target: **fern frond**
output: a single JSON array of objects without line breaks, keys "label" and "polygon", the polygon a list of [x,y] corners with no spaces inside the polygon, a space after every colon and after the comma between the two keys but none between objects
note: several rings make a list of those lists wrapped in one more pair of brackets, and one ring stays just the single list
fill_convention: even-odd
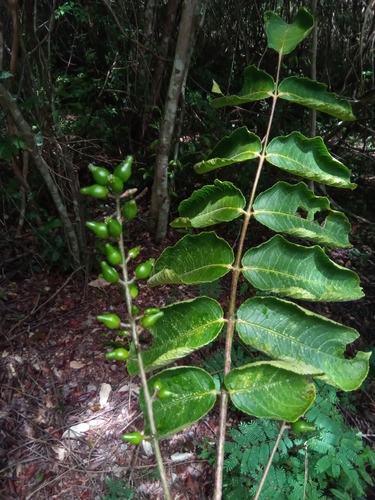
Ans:
[{"label": "fern frond", "polygon": [[231,455],[225,459],[224,464],[224,469],[226,472],[230,472],[231,471],[238,465],[239,461],[238,457],[232,454],[233,455]]},{"label": "fern frond", "polygon": [[367,472],[363,466],[359,468],[358,467],[358,471],[360,475],[365,481],[365,482],[371,486],[373,486],[373,481],[371,477]]},{"label": "fern frond", "polygon": [[301,500],[302,497],[303,499],[303,493],[304,487],[303,489],[303,484],[298,484],[297,482],[293,488],[292,486],[292,491],[289,498],[291,500]]},{"label": "fern frond", "polygon": [[263,442],[260,447],[259,459],[259,463],[262,465],[266,465],[273,448],[274,444],[275,443]]},{"label": "fern frond", "polygon": [[248,424],[244,423],[240,423],[239,427],[243,433],[245,435],[249,438],[251,443],[260,443],[266,440],[266,435],[264,429],[264,419],[261,419],[252,421]]},{"label": "fern frond", "polygon": [[[303,496],[305,477],[305,457],[308,453],[308,480],[306,486],[306,500],[342,499],[361,500],[365,497],[364,491],[368,484],[372,484],[371,476],[366,472],[366,464],[370,463],[371,467],[375,469],[375,452],[369,447],[364,447],[361,434],[351,429],[345,424],[337,406],[337,391],[334,387],[322,385],[321,390],[322,395],[306,414],[306,419],[318,427],[320,431],[306,442],[306,437],[286,430],[281,440],[261,495],[261,500],[300,500]],[[280,428],[280,423],[262,419],[239,423],[238,429],[229,430],[232,441],[225,444],[225,469],[227,473],[225,494],[224,499],[249,499],[254,497]],[[337,487],[326,497],[325,493],[333,486]],[[235,476],[239,479],[239,485],[232,480]]]},{"label": "fern frond", "polygon": [[276,440],[280,427],[273,421],[265,419],[261,419],[262,428],[263,428],[265,434],[268,439]]},{"label": "fern frond", "polygon": [[257,444],[246,450],[246,451],[241,462],[241,465],[240,469],[242,474],[252,474],[259,468],[260,464],[260,448]]},{"label": "fern frond", "polygon": [[327,414],[320,414],[316,419],[314,423],[318,428],[322,429],[326,432],[329,432],[335,435],[340,434],[341,434],[341,425],[339,425],[343,422],[338,422],[333,419]]},{"label": "fern frond", "polygon": [[362,494],[364,493],[363,489],[360,484],[359,480],[359,476],[357,472],[351,466],[347,466],[347,465],[343,463],[342,468],[345,473],[350,481],[357,490],[357,493]]},{"label": "fern frond", "polygon": [[323,437],[323,433],[321,433],[319,437],[310,439],[309,442],[309,446],[310,450],[314,450],[323,455],[324,454],[329,454],[333,455],[335,451],[335,447],[329,443],[328,443],[322,439]]},{"label": "fern frond", "polygon": [[316,463],[315,466],[315,470],[320,474],[326,471],[326,470],[330,468],[332,460],[332,457],[328,456],[329,455],[325,455],[319,459]]},{"label": "fern frond", "polygon": [[339,490],[333,488],[330,490],[336,500],[351,500],[352,498],[347,492]]}]

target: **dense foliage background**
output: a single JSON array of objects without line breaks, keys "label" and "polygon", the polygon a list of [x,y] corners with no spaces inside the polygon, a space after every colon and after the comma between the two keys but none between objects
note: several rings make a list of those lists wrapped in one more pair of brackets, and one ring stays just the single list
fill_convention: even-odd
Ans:
[{"label": "dense foliage background", "polygon": [[[88,181],[87,166],[89,162],[105,166],[115,164],[131,153],[136,157],[136,175],[133,182],[140,188],[151,187],[158,146],[158,136],[163,116],[183,4],[179,0],[137,2],[119,1],[116,5],[106,0],[90,2],[68,1],[19,2],[15,0],[0,5],[2,57],[0,61],[2,118],[0,131],[1,189],[6,220],[2,229],[7,245],[1,249],[7,261],[24,252],[14,235],[28,234],[43,265],[50,266],[55,262],[66,269],[85,263],[86,245],[82,222],[85,217],[85,208],[78,193],[78,183]],[[200,7],[203,24],[197,26],[191,41],[193,51],[185,88],[181,94],[170,155],[169,192],[178,200],[190,193],[199,180],[189,167],[206,156],[218,139],[242,124],[262,136],[266,122],[267,101],[219,111],[210,108],[212,80],[216,81],[226,94],[241,89],[244,66],[261,63],[264,69],[272,73],[276,63],[276,53],[267,50],[261,17],[266,10],[273,10],[290,22],[300,5],[310,8],[309,2],[253,1],[232,0],[225,2],[212,0],[203,2]],[[375,99],[374,68],[374,12],[372,3],[361,1],[318,2],[316,15],[318,27],[316,79],[327,83],[328,89],[351,100],[358,121],[342,124],[324,115],[318,115],[317,130],[337,156],[352,169],[357,179],[372,172],[374,132],[372,103]],[[286,134],[298,126],[302,133],[309,133],[308,111],[285,102],[288,113],[279,106],[275,133]],[[310,38],[284,60],[284,75],[310,76]],[[235,171],[220,173],[220,177],[245,182],[242,167]],[[22,130],[9,109],[12,105],[21,113],[30,129]],[[33,152],[25,150],[27,137],[39,147]],[[366,207],[371,209],[371,200],[366,200]]]}]

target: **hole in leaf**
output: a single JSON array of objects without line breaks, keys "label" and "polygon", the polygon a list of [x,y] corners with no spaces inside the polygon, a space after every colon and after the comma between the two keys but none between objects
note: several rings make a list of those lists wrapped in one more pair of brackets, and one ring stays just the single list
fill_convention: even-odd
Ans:
[{"label": "hole in leaf", "polygon": [[331,213],[327,210],[323,210],[325,211],[318,212],[315,216],[314,221],[322,227],[324,227],[326,222],[326,219],[329,213]]},{"label": "hole in leaf", "polygon": [[296,211],[296,214],[298,214],[300,218],[305,219],[307,219],[308,213],[308,211],[303,207],[298,207]]}]

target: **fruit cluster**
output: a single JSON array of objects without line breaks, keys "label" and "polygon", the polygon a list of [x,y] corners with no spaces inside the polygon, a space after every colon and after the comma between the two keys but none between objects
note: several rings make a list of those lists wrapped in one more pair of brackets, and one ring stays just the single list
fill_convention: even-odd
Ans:
[{"label": "fruit cluster", "polygon": [[[96,184],[81,189],[81,194],[92,196],[96,198],[104,198],[108,195],[118,199],[124,197],[124,183],[129,180],[132,173],[133,156],[129,156],[117,166],[112,174],[105,168],[92,165],[88,167]],[[137,214],[137,205],[135,200],[129,200],[124,203],[117,219],[108,217],[102,222],[87,221],[85,226],[93,231],[98,238],[105,239],[119,240],[122,236],[122,224],[124,220],[132,220]],[[125,265],[131,259],[135,259],[141,250],[140,246],[130,249],[124,259],[118,246],[108,242],[102,246],[107,258],[100,262],[102,273],[98,276],[110,283],[116,283],[121,280],[115,266]],[[133,279],[127,283],[130,295],[134,300],[138,295],[138,289],[135,283],[135,279],[146,279],[150,275],[155,259],[151,258],[139,264],[135,269]],[[145,328],[153,326],[164,314],[159,308],[147,308],[139,317],[141,325]],[[120,317],[113,313],[97,315],[97,319],[111,329],[118,329],[122,326]],[[106,359],[121,360],[126,360],[130,354],[124,347],[119,347],[106,354]],[[136,318],[139,314],[139,308],[134,304],[131,309],[131,315]],[[117,334],[124,337],[129,335],[126,330],[117,330]]]}]

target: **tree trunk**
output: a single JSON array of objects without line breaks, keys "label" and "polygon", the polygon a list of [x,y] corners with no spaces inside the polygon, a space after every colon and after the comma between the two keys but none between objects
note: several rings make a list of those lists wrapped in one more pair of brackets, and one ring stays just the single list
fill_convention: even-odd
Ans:
[{"label": "tree trunk", "polygon": [[159,57],[155,57],[154,65],[152,73],[152,80],[150,92],[145,112],[143,116],[141,141],[143,142],[146,132],[152,118],[155,106],[159,100],[162,82],[165,71],[170,46],[173,32],[175,27],[179,0],[168,0],[167,11],[163,26],[161,38],[158,45],[158,53]]},{"label": "tree trunk", "polygon": [[0,83],[0,103],[3,107],[5,112],[9,112],[17,127],[21,136],[25,142],[28,150],[44,180],[47,186],[63,224],[73,257],[77,267],[80,265],[80,252],[77,237],[73,226],[70,220],[65,206],[61,198],[56,185],[50,173],[48,166],[40,154],[36,146],[34,135],[30,127],[23,117],[16,103],[9,92]]},{"label": "tree trunk", "polygon": [[150,229],[155,231],[155,239],[159,244],[164,238],[167,231],[169,210],[170,206],[170,196],[168,186],[168,165],[169,157],[176,119],[178,103],[185,74],[188,70],[189,66],[191,53],[190,48],[194,38],[194,33],[198,18],[202,0],[185,0],[182,14],[177,42],[175,55],[165,107],[164,115],[159,136],[156,164],[151,200],[151,204],[149,216],[149,225]]}]

